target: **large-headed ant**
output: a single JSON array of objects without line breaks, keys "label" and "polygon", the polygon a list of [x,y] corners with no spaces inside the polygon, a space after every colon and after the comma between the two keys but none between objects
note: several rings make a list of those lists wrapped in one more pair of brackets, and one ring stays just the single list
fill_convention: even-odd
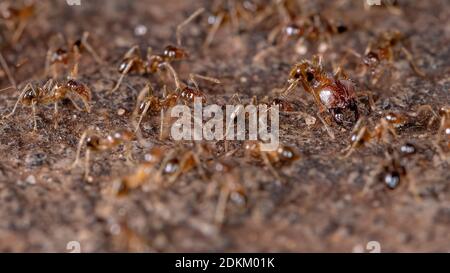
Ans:
[{"label": "large-headed ant", "polygon": [[321,57],[315,55],[312,61],[304,60],[294,65],[290,72],[288,81],[289,85],[283,95],[287,94],[296,88],[300,83],[306,92],[312,94],[319,109],[319,113],[327,110],[332,116],[336,123],[340,125],[349,124],[353,123],[346,119],[346,110],[353,112],[355,122],[359,119],[359,115],[356,98],[356,87],[354,82],[347,77],[340,67],[333,76],[324,70]]},{"label": "large-headed ant", "polygon": [[135,139],[135,134],[127,130],[118,131],[104,137],[100,136],[91,129],[87,129],[82,135],[79,141],[75,159],[71,167],[72,168],[76,167],[79,163],[81,151],[84,143],[86,148],[85,155],[84,177],[86,181],[91,181],[92,179],[89,175],[90,165],[90,156],[91,152],[100,152],[109,151],[118,146],[124,144],[126,149],[125,153],[127,160],[132,160],[130,143]]},{"label": "large-headed ant", "polygon": [[82,83],[73,79],[65,81],[61,83],[56,82],[50,79],[42,86],[37,86],[32,83],[28,83],[22,90],[11,112],[3,118],[8,118],[14,114],[19,104],[27,106],[31,106],[33,115],[34,126],[34,130],[37,130],[36,111],[36,106],[39,105],[54,104],[55,127],[57,126],[58,102],[66,98],[70,100],[77,110],[82,111],[83,109],[75,102],[75,97],[79,98],[83,102],[85,111],[90,113],[90,108],[91,92],[89,87]]}]

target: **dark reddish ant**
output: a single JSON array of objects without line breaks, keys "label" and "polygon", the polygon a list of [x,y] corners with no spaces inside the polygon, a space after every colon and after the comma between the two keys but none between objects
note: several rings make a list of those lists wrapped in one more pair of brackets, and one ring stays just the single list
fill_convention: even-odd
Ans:
[{"label": "dark reddish ant", "polygon": [[135,135],[131,132],[127,130],[118,131],[112,134],[105,137],[98,136],[92,129],[87,129],[82,135],[79,142],[76,154],[76,158],[70,168],[74,168],[79,164],[80,156],[81,151],[84,143],[86,144],[85,161],[85,172],[84,176],[85,180],[91,182],[93,178],[89,176],[90,162],[90,156],[91,152],[102,152],[111,150],[116,147],[122,144],[126,144],[125,146],[126,152],[125,152],[127,160],[132,161],[130,142],[135,139]]},{"label": "dark reddish ant", "polygon": [[59,66],[63,66],[66,67],[70,65],[72,66],[71,73],[69,77],[75,79],[78,74],[78,67],[81,56],[84,50],[88,51],[92,55],[94,59],[98,64],[102,64],[103,62],[87,40],[89,36],[89,32],[84,32],[81,38],[72,43],[68,43],[67,48],[63,47],[60,47],[54,50],[50,49],[47,52],[45,71],[46,77],[52,70],[52,75],[55,80],[58,76],[59,72]]},{"label": "dark reddish ant", "polygon": [[348,49],[349,52],[359,58],[364,66],[362,73],[364,75],[368,68],[373,76],[371,83],[376,84],[383,74],[387,66],[388,67],[393,67],[393,62],[397,59],[401,52],[405,55],[413,71],[419,76],[424,78],[427,76],[416,66],[412,53],[403,45],[405,38],[401,32],[394,30],[381,33],[375,42],[371,42],[367,47],[363,56],[351,49]]},{"label": "dark reddish ant", "polygon": [[290,72],[288,81],[289,85],[283,95],[287,94],[296,88],[300,83],[306,92],[312,94],[319,109],[319,114],[326,109],[330,113],[337,124],[342,125],[345,123],[351,123],[346,120],[345,113],[347,109],[353,112],[355,123],[359,118],[359,114],[356,99],[356,87],[354,82],[347,77],[340,67],[333,76],[324,71],[321,57],[314,56],[312,62],[308,60],[304,60],[294,65]]},{"label": "dark reddish ant", "polygon": [[[58,111],[58,102],[66,98],[70,100],[77,110],[82,111],[83,109],[77,105],[72,95],[74,95],[82,100],[86,112],[90,112],[90,107],[89,103],[91,99],[91,90],[84,84],[75,80],[68,80],[62,83],[58,83],[50,79],[42,86],[36,86],[29,82],[22,90],[16,102],[12,111],[3,118],[8,118],[14,114],[19,104],[27,106],[31,106],[33,115],[34,125],[34,130],[37,130],[36,111],[36,105],[44,105],[54,103],[54,115],[57,119]],[[55,118],[55,127],[57,126],[57,122]]]},{"label": "dark reddish ant", "polygon": [[0,18],[4,22],[6,26],[12,33],[11,40],[10,38],[12,44],[17,43],[20,39],[26,27],[30,20],[34,16],[36,9],[34,1],[31,2],[22,6],[17,8],[12,6],[10,3],[6,2],[0,4]]}]

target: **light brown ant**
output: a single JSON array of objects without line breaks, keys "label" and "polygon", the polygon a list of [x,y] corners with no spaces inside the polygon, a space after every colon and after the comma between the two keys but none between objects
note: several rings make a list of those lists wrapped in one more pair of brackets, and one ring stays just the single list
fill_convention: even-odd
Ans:
[{"label": "light brown ant", "polygon": [[[167,63],[161,64],[166,67],[173,76],[176,87],[175,91],[168,94],[164,91],[163,98],[156,97],[153,93],[153,89],[150,83],[145,86],[141,91],[138,96],[135,110],[133,113],[133,125],[134,123],[137,131],[143,118],[148,111],[155,112],[161,112],[160,138],[162,138],[164,123],[164,111],[176,105],[181,101],[185,104],[189,104],[193,103],[195,98],[201,98],[204,104],[206,101],[206,96],[200,89],[196,80],[197,78],[212,82],[219,84],[219,80],[214,78],[192,73],[189,75],[190,81],[194,84],[194,88],[188,84],[184,84],[179,78],[176,72],[171,65]],[[138,114],[140,110],[141,112],[137,123],[135,124],[135,118]]]},{"label": "light brown ant", "polygon": [[155,73],[160,70],[163,64],[167,64],[174,61],[186,59],[188,57],[188,53],[184,49],[170,45],[165,48],[162,54],[152,54],[152,49],[149,47],[147,51],[147,56],[145,60],[141,56],[139,47],[136,45],[131,48],[124,56],[119,66],[119,72],[121,75],[118,81],[115,86],[110,92],[115,92],[120,86],[126,74],[133,72],[142,75],[150,74]]},{"label": "light brown ant", "polygon": [[252,140],[244,142],[244,148],[246,155],[250,157],[250,158],[262,160],[267,166],[271,172],[276,178],[280,180],[280,177],[274,166],[281,167],[279,166],[287,165],[299,159],[299,155],[295,151],[294,149],[288,146],[281,144],[274,150],[266,151],[262,149],[262,141],[250,141]]},{"label": "light brown ant", "polygon": [[386,112],[379,120],[371,130],[364,123],[364,119],[359,119],[352,132],[351,137],[351,145],[347,148],[348,152],[346,153],[345,158],[352,154],[355,149],[364,145],[365,144],[375,140],[378,142],[383,141],[389,144],[389,140],[388,136],[397,137],[396,129],[408,123],[413,123],[422,112],[431,112],[433,116],[429,123],[431,123],[433,119],[436,115],[432,108],[428,105],[423,105],[418,108],[415,113]]},{"label": "light brown ant", "polygon": [[88,40],[89,34],[88,32],[84,32],[81,38],[72,43],[68,43],[67,47],[60,47],[56,49],[49,49],[47,52],[45,70],[45,75],[48,76],[51,70],[53,78],[56,79],[59,73],[59,67],[62,66],[64,67],[71,66],[71,72],[69,77],[76,80],[78,73],[78,67],[79,63],[82,53],[86,50],[92,55],[94,59],[98,64],[102,64],[104,62],[102,60],[87,40]]},{"label": "light brown ant", "polygon": [[225,220],[226,214],[227,205],[230,199],[239,205],[244,206],[247,204],[247,191],[241,182],[242,178],[238,170],[235,165],[230,162],[229,162],[222,159],[213,161],[213,165],[211,168],[214,172],[211,180],[217,181],[219,185],[220,190],[216,207],[214,216],[214,220],[217,225],[222,225]]},{"label": "light brown ant", "polygon": [[90,113],[90,108],[91,92],[89,87],[79,81],[73,80],[67,80],[61,83],[56,82],[50,79],[42,86],[37,86],[32,83],[28,83],[22,90],[11,112],[2,118],[9,118],[14,114],[19,104],[26,106],[31,106],[33,115],[34,126],[34,130],[37,130],[36,111],[36,106],[39,105],[54,104],[55,127],[57,126],[58,102],[66,98],[69,99],[77,110],[83,111],[82,107],[78,106],[73,96],[78,97],[83,103],[86,112]]},{"label": "light brown ant", "polygon": [[359,115],[356,98],[356,84],[346,76],[342,69],[339,68],[334,75],[325,72],[322,63],[322,58],[316,55],[312,61],[304,60],[294,65],[290,72],[288,80],[289,85],[283,93],[284,96],[292,91],[300,84],[306,92],[312,94],[319,109],[319,114],[326,110],[329,112],[337,124],[342,125],[350,123],[345,117],[345,112],[347,109],[353,112],[355,122],[359,119]]},{"label": "light brown ant", "polygon": [[84,176],[85,180],[90,182],[93,180],[89,175],[90,165],[90,160],[91,152],[102,152],[109,151],[116,147],[120,145],[125,144],[125,152],[127,160],[131,161],[132,160],[130,143],[135,139],[135,135],[131,132],[127,130],[122,130],[106,136],[102,137],[95,133],[92,129],[88,129],[81,135],[76,154],[76,158],[70,168],[72,169],[78,165],[80,160],[80,154],[84,143],[86,148],[85,155]]},{"label": "light brown ant", "polygon": [[297,17],[298,12],[292,7],[286,6],[285,1],[278,1],[277,10],[283,22],[277,27],[272,30],[269,35],[268,38],[269,43],[273,44],[277,39],[281,39],[281,43],[285,42],[289,39],[303,39],[311,41],[316,41],[320,39],[330,40],[332,35],[340,34],[347,31],[347,27],[341,23],[337,23],[320,13],[312,13],[307,16]]},{"label": "light brown ant", "polygon": [[177,46],[171,45],[166,46],[161,54],[153,54],[153,49],[148,46],[145,60],[142,56],[138,45],[131,47],[124,55],[119,65],[119,73],[121,74],[118,81],[111,92],[115,92],[120,86],[125,76],[130,73],[136,73],[142,75],[157,73],[165,63],[167,67],[171,62],[187,59],[189,55],[186,49],[181,46],[181,39],[182,29],[186,26],[202,13],[205,9],[201,8],[197,10],[185,20],[177,26],[176,34],[177,42]]},{"label": "light brown ant", "polygon": [[161,171],[159,171],[158,166],[167,154],[167,149],[160,147],[153,147],[149,152],[145,154],[145,162],[138,165],[135,171],[131,174],[120,179],[115,181],[112,186],[112,191],[113,195],[118,196],[123,196],[127,194],[132,190],[137,188],[143,185],[149,181],[154,181],[159,184],[161,177]]},{"label": "light brown ant", "polygon": [[382,32],[376,40],[368,45],[363,56],[351,49],[346,50],[359,58],[364,66],[362,73],[364,75],[368,69],[373,76],[372,79],[372,84],[376,84],[383,74],[387,67],[393,67],[393,63],[402,52],[406,57],[410,66],[415,73],[422,78],[426,77],[425,73],[420,70],[415,63],[413,55],[404,45],[405,38],[403,34],[396,30]]},{"label": "light brown ant", "polygon": [[272,11],[272,6],[265,4],[259,2],[261,1],[249,0],[240,1],[228,0],[217,0],[213,2],[211,10],[208,15],[207,22],[210,28],[204,43],[204,48],[209,48],[213,41],[218,30],[227,24],[231,25],[235,32],[238,32],[240,28],[240,21],[244,20],[248,22],[252,25],[256,25],[267,17]]},{"label": "light brown ant", "polygon": [[4,22],[6,26],[12,33],[11,40],[10,38],[12,44],[17,43],[20,39],[26,27],[30,20],[34,16],[36,9],[34,1],[29,2],[20,7],[14,7],[8,2],[0,3],[0,19]]}]

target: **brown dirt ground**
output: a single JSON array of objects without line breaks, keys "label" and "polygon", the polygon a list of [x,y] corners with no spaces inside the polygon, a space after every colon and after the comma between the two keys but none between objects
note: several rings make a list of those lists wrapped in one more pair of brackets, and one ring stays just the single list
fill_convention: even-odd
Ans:
[{"label": "brown dirt ground", "polygon": [[[372,144],[358,150],[347,159],[342,158],[342,152],[349,144],[350,132],[333,124],[336,140],[331,140],[320,125],[307,126],[303,118],[293,115],[281,116],[281,142],[294,146],[302,156],[293,164],[280,169],[285,181],[276,181],[265,166],[238,155],[231,159],[247,192],[248,204],[243,207],[232,201],[228,205],[226,221],[220,229],[213,221],[220,177],[204,181],[196,171],[189,172],[170,186],[144,190],[140,188],[121,198],[112,197],[105,192],[113,180],[131,173],[134,167],[126,164],[120,149],[94,156],[92,167],[93,183],[83,181],[83,169],[65,170],[74,158],[77,143],[83,130],[89,126],[96,126],[106,133],[122,128],[131,128],[129,120],[138,92],[146,83],[146,77],[131,74],[115,95],[108,94],[118,77],[117,66],[122,55],[132,45],[151,46],[157,51],[175,40],[175,26],[207,1],[188,0],[108,1],[83,1],[80,7],[70,7],[63,1],[39,1],[39,11],[25,30],[24,37],[12,48],[3,40],[2,52],[10,65],[26,61],[20,68],[11,67],[16,80],[22,83],[32,79],[42,83],[45,57],[51,38],[59,32],[72,39],[87,29],[91,34],[90,40],[107,64],[99,66],[86,54],[80,65],[80,79],[93,89],[93,110],[90,114],[78,112],[68,102],[61,105],[60,127],[53,129],[51,106],[38,107],[38,132],[33,132],[29,108],[20,108],[14,117],[0,122],[0,251],[23,252],[64,252],[68,241],[80,241],[83,252],[144,251],[242,251],[349,252],[374,240],[380,242],[383,251],[450,251],[450,177],[448,155],[439,155],[433,142],[436,136],[437,124],[431,126],[415,123],[401,127],[391,145],[395,148],[408,141],[417,146],[417,154],[402,160],[409,176],[401,184],[416,183],[417,195],[412,194],[405,186],[388,191],[377,178],[380,168],[385,162],[384,152],[390,144]],[[364,11],[362,1],[306,1],[309,9],[319,9],[333,18],[341,19],[350,26],[349,31],[333,38],[324,58],[327,64],[344,60],[345,68],[362,89],[367,80],[356,75],[354,59],[343,59],[344,48],[350,47],[361,53],[374,34],[394,27],[407,34],[418,65],[428,74],[427,80],[417,77],[402,57],[395,64],[395,69],[376,86],[369,87],[376,97],[376,111],[369,113],[364,103],[359,103],[363,113],[375,121],[383,110],[413,111],[418,105],[430,104],[436,109],[449,104],[450,24],[450,11],[447,0],[417,1],[399,1],[404,15],[396,15],[379,8]],[[191,54],[190,59],[174,65],[183,79],[191,72],[217,77],[223,82],[220,86],[201,82],[210,102],[224,102],[237,91],[245,101],[255,94],[260,98],[273,95],[273,89],[285,87],[287,75],[292,64],[315,53],[315,45],[310,45],[308,53],[303,57],[294,52],[294,42],[268,55],[263,63],[252,62],[254,55],[267,45],[266,38],[274,19],[268,20],[251,31],[233,32],[229,26],[222,27],[209,50],[201,48],[208,29],[203,16],[186,28],[182,41]],[[310,96],[299,89],[291,98],[298,110],[314,115],[317,109]],[[157,146],[157,117],[144,119],[143,135]],[[4,114],[11,109],[17,97],[17,91],[8,90],[1,93],[0,113]],[[133,154],[137,161],[142,160],[145,149],[133,142]],[[134,28],[143,24],[148,30],[145,35],[135,36]],[[361,195],[364,185],[376,181],[366,195]],[[2,88],[9,85],[3,74],[0,81]],[[125,115],[117,115],[118,108],[126,109]],[[157,78],[150,76],[157,87]]]}]

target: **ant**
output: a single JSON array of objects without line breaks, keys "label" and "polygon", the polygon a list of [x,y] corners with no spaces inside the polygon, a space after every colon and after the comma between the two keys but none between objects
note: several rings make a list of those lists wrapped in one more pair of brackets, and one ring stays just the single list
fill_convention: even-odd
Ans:
[{"label": "ant", "polygon": [[34,16],[36,9],[34,1],[29,2],[20,7],[13,7],[10,3],[6,2],[0,4],[0,19],[2,19],[8,29],[12,31],[11,42],[13,44],[17,43],[20,39],[26,27],[30,20]]},{"label": "ant", "polygon": [[268,36],[269,43],[273,44],[279,37],[284,42],[289,39],[305,39],[311,41],[315,41],[324,38],[329,41],[331,36],[337,34],[341,34],[347,31],[347,27],[341,23],[336,23],[320,13],[313,13],[305,17],[295,18],[297,12],[282,3],[285,1],[279,1],[278,6],[278,10],[279,16],[285,21],[281,25],[273,29]]},{"label": "ant", "polygon": [[[48,76],[51,69],[53,78],[56,79],[58,76],[58,71],[60,66],[67,67],[71,62],[73,65],[71,71],[70,78],[76,78],[78,73],[78,67],[81,56],[84,50],[88,51],[92,55],[94,59],[98,64],[102,64],[104,62],[102,60],[92,47],[87,40],[88,40],[89,34],[88,32],[84,32],[81,38],[72,43],[68,43],[67,48],[63,47],[58,48],[53,50],[49,49],[46,56],[45,75]],[[60,38],[63,40],[65,38]]]},{"label": "ant", "polygon": [[[421,105],[416,112],[410,113],[388,112],[383,115],[372,129],[368,129],[367,125],[363,125],[365,119],[360,119],[356,124],[352,132],[351,139],[351,144],[348,148],[347,147],[348,151],[344,157],[347,157],[357,148],[362,146],[366,143],[371,141],[375,139],[378,142],[382,140],[387,143],[389,142],[388,135],[395,137],[397,136],[396,128],[403,126],[408,123],[414,122],[417,117],[423,112],[429,111],[434,115],[433,118],[437,116],[433,110],[429,105]],[[432,121],[432,118],[429,123],[429,125]]]},{"label": "ant", "polygon": [[145,60],[141,55],[140,49],[138,45],[135,45],[128,50],[123,57],[119,65],[119,73],[121,74],[118,81],[111,92],[115,92],[120,86],[125,76],[129,73],[133,72],[142,75],[153,74],[159,71],[164,64],[168,65],[173,62],[187,59],[189,56],[188,52],[181,45],[181,37],[182,29],[185,27],[205,10],[201,7],[185,20],[177,26],[176,34],[177,46],[171,45],[166,46],[161,54],[153,54],[153,49],[148,46]]},{"label": "ant", "polygon": [[419,76],[423,78],[426,77],[425,73],[420,70],[415,63],[412,53],[404,47],[405,36],[400,32],[396,30],[382,32],[374,42],[369,43],[363,56],[351,49],[346,50],[361,60],[363,67],[362,75],[366,74],[368,68],[373,76],[371,83],[375,85],[384,73],[386,67],[393,67],[393,63],[400,54],[402,52],[406,57],[412,70]]},{"label": "ant", "polygon": [[204,48],[209,48],[213,41],[218,30],[227,23],[230,23],[235,32],[238,32],[240,28],[240,20],[242,19],[255,25],[264,20],[272,11],[272,7],[254,0],[237,1],[231,0],[217,0],[213,2],[211,10],[208,15],[207,22],[210,28],[208,32],[207,36],[203,45]]},{"label": "ant", "polygon": [[160,147],[153,147],[149,152],[145,154],[145,162],[139,164],[134,173],[118,180],[113,183],[112,189],[114,195],[119,196],[123,196],[129,193],[129,191],[138,187],[142,185],[151,179],[152,179],[158,182],[161,177],[161,172],[159,172],[157,166],[163,159],[167,153],[167,149]]},{"label": "ant", "polygon": [[147,84],[141,91],[138,96],[135,110],[133,114],[133,117],[137,116],[138,112],[141,111],[138,121],[135,127],[137,131],[143,118],[148,111],[157,112],[161,112],[161,116],[160,137],[162,137],[164,125],[164,110],[174,107],[181,100],[186,104],[193,103],[195,98],[201,98],[204,104],[206,101],[206,96],[200,89],[196,79],[197,78],[213,82],[220,85],[220,80],[214,78],[192,73],[189,75],[190,81],[194,84],[194,88],[188,84],[184,84],[179,78],[176,72],[170,64],[164,62],[163,66],[166,66],[169,71],[173,75],[176,87],[175,92],[167,94],[164,90],[163,98],[159,98],[153,95],[153,89],[151,84]]},{"label": "ant", "polygon": [[223,224],[226,215],[226,211],[227,205],[230,199],[236,203],[240,205],[246,205],[248,197],[247,196],[247,191],[241,182],[242,178],[240,174],[233,164],[224,160],[216,160],[211,168],[215,170],[213,176],[213,180],[220,182],[220,191],[215,211],[214,218],[215,223],[219,225]]},{"label": "ant", "polygon": [[341,68],[338,68],[334,75],[325,72],[322,63],[322,57],[315,55],[312,61],[304,60],[294,65],[290,72],[288,80],[288,86],[283,93],[283,97],[301,84],[306,92],[312,94],[319,109],[319,113],[322,113],[325,109],[329,112],[336,123],[340,125],[344,125],[344,123],[352,123],[346,120],[345,113],[347,109],[353,112],[355,123],[359,118],[359,114],[356,99],[356,86],[354,82],[347,77]]},{"label": "ant", "polygon": [[397,189],[401,185],[403,180],[410,181],[409,186],[409,190],[416,196],[418,196],[416,186],[412,177],[409,177],[407,171],[405,161],[408,158],[412,156],[416,153],[417,149],[414,144],[407,142],[402,144],[399,149],[394,149],[390,146],[385,153],[385,159],[381,166],[375,179],[364,186],[362,193],[364,196],[376,180],[383,182],[387,189],[392,190]]},{"label": "ant", "polygon": [[91,152],[100,152],[109,151],[118,146],[123,144],[127,144],[125,146],[126,152],[125,152],[127,160],[131,161],[131,150],[130,143],[135,139],[135,135],[131,132],[127,130],[122,130],[106,136],[102,137],[96,134],[92,129],[87,129],[89,130],[84,131],[79,141],[75,159],[73,163],[70,168],[72,169],[78,165],[80,160],[80,155],[84,142],[86,147],[85,158],[85,167],[84,165],[85,172],[84,176],[85,180],[91,182],[93,178],[89,176],[90,162],[90,156]]},{"label": "ant", "polygon": [[2,118],[9,118],[14,114],[19,104],[19,103],[25,106],[31,106],[33,115],[34,125],[34,130],[37,130],[36,109],[36,105],[44,105],[54,103],[55,128],[57,126],[58,102],[66,98],[69,99],[77,110],[82,111],[84,110],[77,104],[72,96],[78,97],[83,103],[86,112],[90,113],[90,107],[89,103],[91,99],[91,92],[89,87],[82,83],[73,79],[67,80],[61,83],[56,82],[50,78],[43,86],[37,86],[32,83],[28,83],[22,90],[11,112]]},{"label": "ant", "polygon": [[262,160],[266,164],[273,175],[278,179],[280,179],[280,177],[274,166],[280,166],[289,164],[299,159],[299,155],[291,147],[281,144],[274,150],[266,151],[262,149],[262,141],[246,141],[244,144],[244,148],[246,155],[252,158]]},{"label": "ant", "polygon": [[152,48],[148,47],[146,60],[142,58],[139,47],[136,45],[131,48],[124,56],[119,66],[119,72],[121,75],[118,81],[114,87],[111,92],[115,92],[120,86],[125,76],[126,75],[131,72],[135,72],[142,75],[150,74],[158,72],[163,64],[167,64],[171,62],[186,59],[188,55],[187,51],[181,48],[170,45],[165,48],[162,54],[152,54]]}]

